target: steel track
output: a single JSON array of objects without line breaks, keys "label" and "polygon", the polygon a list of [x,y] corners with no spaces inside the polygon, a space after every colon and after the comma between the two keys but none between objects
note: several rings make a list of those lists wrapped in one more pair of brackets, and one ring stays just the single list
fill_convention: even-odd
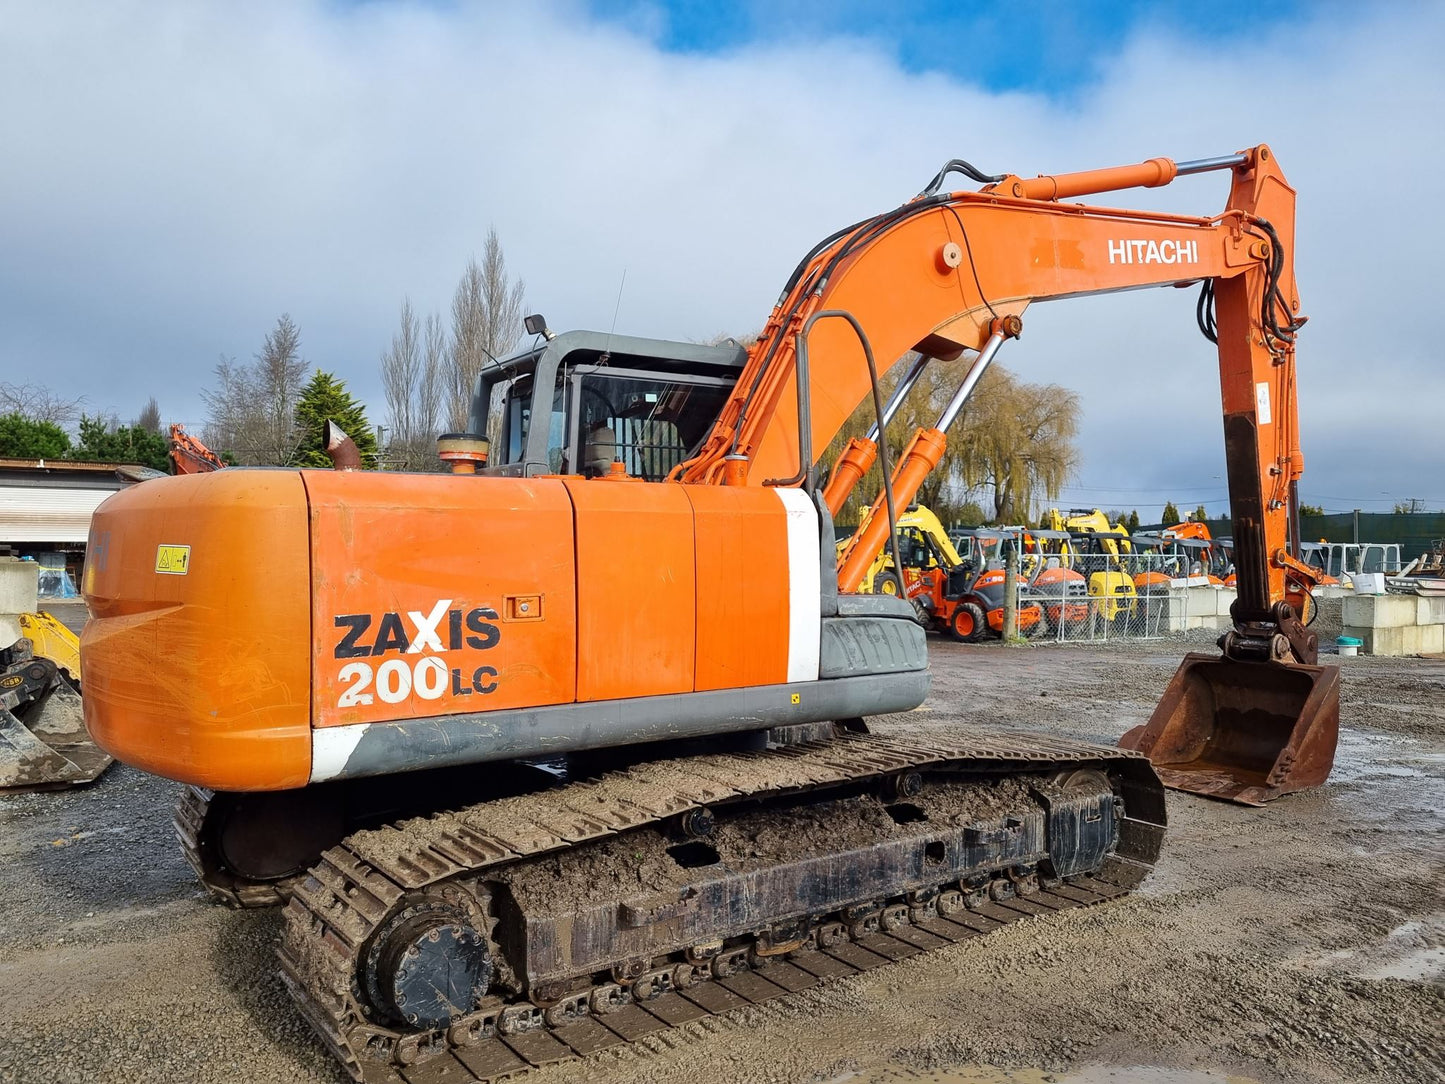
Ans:
[{"label": "steel track", "polygon": [[213,897],[231,907],[240,909],[263,908],[284,904],[295,884],[302,878],[298,875],[275,881],[256,881],[239,876],[226,869],[216,853],[217,842],[214,838],[214,826],[208,824],[214,793],[203,788],[187,785],[177,803],[172,821],[184,855],[203,885]]},{"label": "steel track", "polygon": [[[1115,749],[1024,735],[974,733],[945,741],[858,735],[755,753],[709,755],[643,764],[588,781],[350,835],[293,887],[278,953],[284,980],[303,1015],[355,1079],[372,1084],[434,1084],[492,1080],[793,992],[990,932],[1020,918],[1104,902],[1140,884],[1159,853],[1164,823],[1163,791],[1146,758]],[[1012,886],[1001,879],[990,898],[965,897],[948,886],[891,901],[864,923],[850,908],[821,918],[806,942],[784,956],[767,956],[730,941],[727,951],[678,970],[673,964],[631,983],[597,982],[546,1004],[493,997],[443,1030],[406,1034],[369,1015],[356,980],[371,935],[418,894],[463,903],[478,879],[530,859],[673,818],[692,809],[829,791],[917,769],[927,772],[1033,773],[1091,766],[1106,771],[1123,806],[1117,846],[1096,870],[1011,897]]]}]

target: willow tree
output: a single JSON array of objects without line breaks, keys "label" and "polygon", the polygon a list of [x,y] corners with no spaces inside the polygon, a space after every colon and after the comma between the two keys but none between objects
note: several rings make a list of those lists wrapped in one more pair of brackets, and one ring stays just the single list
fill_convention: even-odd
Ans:
[{"label": "willow tree", "polygon": [[[932,509],[946,524],[977,519],[975,500],[981,501],[993,523],[1016,523],[1028,516],[1035,500],[1054,500],[1078,463],[1074,443],[1079,411],[1078,397],[1060,386],[1025,384],[996,364],[985,375],[950,432],[943,460],[920,488],[916,500]],[[909,397],[896,413],[886,432],[890,462],[895,465],[916,429],[932,425],[962,378],[962,364],[933,361],[925,370]],[[880,491],[883,484],[878,464],[856,486],[837,518],[840,524],[855,524]],[[874,422],[874,410],[870,397],[855,411],[822,458],[821,466],[831,467],[849,437],[862,436]],[[910,355],[891,368],[882,383],[885,398],[913,361]]]},{"label": "willow tree", "polygon": [[981,380],[949,442],[954,451],[958,471],[967,485],[992,492],[994,523],[1021,523],[1030,517],[1035,501],[1054,500],[1076,469],[1079,457],[1074,445],[1080,409],[1078,395],[1060,385],[1023,383],[1002,367],[993,366]]}]

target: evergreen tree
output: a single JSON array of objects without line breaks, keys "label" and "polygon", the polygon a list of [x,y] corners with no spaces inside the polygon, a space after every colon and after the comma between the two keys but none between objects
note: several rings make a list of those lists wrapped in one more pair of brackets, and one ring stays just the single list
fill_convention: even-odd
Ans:
[{"label": "evergreen tree", "polygon": [[1141,523],[1137,510],[1132,510],[1126,520],[1126,528],[1132,534],[1139,530]]},{"label": "evergreen tree", "polygon": [[1204,505],[1200,504],[1193,513],[1191,518],[1196,521],[1201,522],[1205,521],[1207,518],[1207,512]]},{"label": "evergreen tree", "polygon": [[366,417],[364,406],[355,400],[346,389],[344,381],[318,369],[302,390],[295,411],[295,422],[300,441],[292,462],[295,466],[324,468],[332,465],[325,449],[324,424],[329,420],[342,429],[355,443],[360,451],[363,466],[370,470],[376,463],[375,433]]},{"label": "evergreen tree", "polygon": [[1164,507],[1162,515],[1162,520],[1165,526],[1170,526],[1175,525],[1182,522],[1179,511],[1172,501],[1168,501]]},{"label": "evergreen tree", "polygon": [[30,459],[62,458],[70,451],[71,441],[65,430],[53,422],[33,418],[16,410],[0,416],[0,456]]},{"label": "evergreen tree", "polygon": [[66,456],[75,460],[145,465],[155,470],[168,471],[170,467],[167,438],[140,425],[124,426],[109,424],[102,418],[82,415],[79,425],[80,441]]}]

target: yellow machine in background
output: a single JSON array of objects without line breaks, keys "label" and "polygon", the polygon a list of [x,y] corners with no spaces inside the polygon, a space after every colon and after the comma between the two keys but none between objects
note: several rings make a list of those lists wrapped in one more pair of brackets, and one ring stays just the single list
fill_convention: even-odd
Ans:
[{"label": "yellow machine in background", "polygon": [[22,634],[31,641],[34,655],[53,661],[71,685],[78,689],[80,685],[80,643],[78,635],[45,610],[16,615]]},{"label": "yellow machine in background", "polygon": [[[953,544],[943,524],[929,508],[921,505],[913,505],[897,517],[897,526],[901,541],[907,540],[910,535],[917,536],[918,542],[931,541],[941,552],[945,566],[951,569],[959,566],[963,559]],[[858,592],[897,595],[904,594],[903,580],[894,567],[891,549],[885,545],[868,567]],[[837,543],[838,556],[841,561],[848,539]]]},{"label": "yellow machine in background", "polygon": [[1075,509],[1065,513],[1055,508],[1045,512],[1044,525],[1048,530],[1067,531],[1073,538],[1074,568],[1086,574],[1089,597],[1101,599],[1100,614],[1113,624],[1125,623],[1137,610],[1137,588],[1122,559],[1133,552],[1126,528],[1121,524],[1111,524],[1103,511]]},{"label": "yellow machine in background", "polygon": [[37,565],[5,556],[0,559],[0,791],[64,788],[94,781],[112,762],[112,758],[92,742],[86,730],[78,687],[80,676],[80,650],[78,637],[55,617],[37,609]]}]

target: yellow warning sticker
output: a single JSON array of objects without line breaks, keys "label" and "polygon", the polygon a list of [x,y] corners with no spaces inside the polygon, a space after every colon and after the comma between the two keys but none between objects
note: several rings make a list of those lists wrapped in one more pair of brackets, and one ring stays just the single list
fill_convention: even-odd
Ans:
[{"label": "yellow warning sticker", "polygon": [[155,569],[157,573],[184,575],[188,573],[190,553],[190,547],[186,545],[175,545],[159,544],[157,550]]},{"label": "yellow warning sticker", "polygon": [[792,693],[791,696],[791,703],[796,705],[801,703],[801,697],[799,693]]}]

